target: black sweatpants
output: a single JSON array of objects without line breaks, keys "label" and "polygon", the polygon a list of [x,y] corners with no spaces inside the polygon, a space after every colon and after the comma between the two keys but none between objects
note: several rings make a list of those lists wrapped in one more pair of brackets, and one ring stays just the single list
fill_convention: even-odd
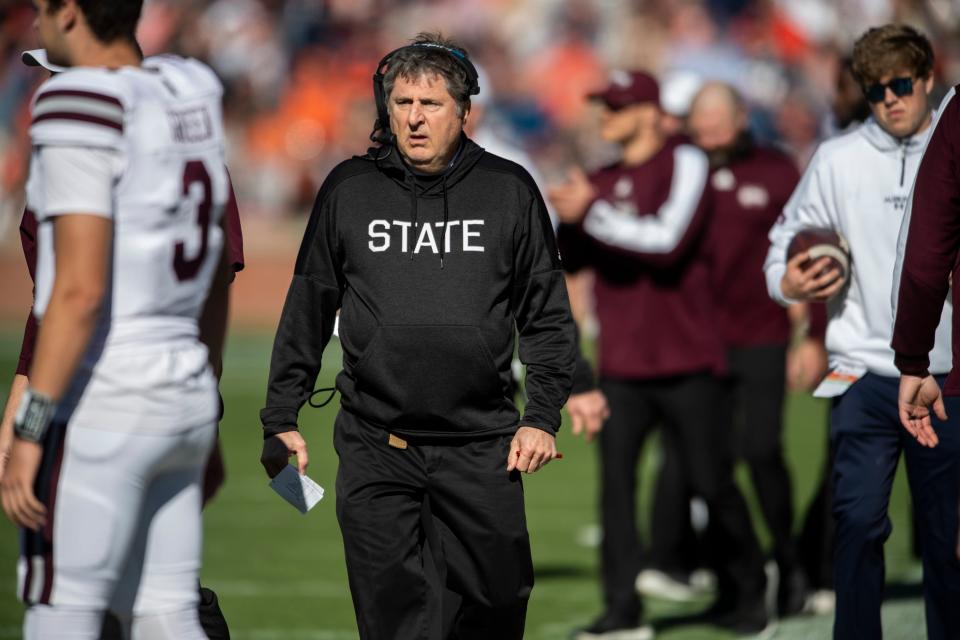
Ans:
[{"label": "black sweatpants", "polygon": [[[783,450],[783,410],[784,404],[786,351],[783,345],[752,346],[728,350],[728,373],[724,381],[724,400],[721,404],[722,412],[733,425],[734,456],[747,464],[760,505],[773,539],[773,555],[784,576],[798,564],[797,549],[793,534],[793,510],[792,485]],[[686,546],[697,541],[691,538],[688,505],[692,492],[689,487],[679,484],[682,461],[674,438],[664,437],[663,463],[655,494],[654,517],[657,525],[651,543],[651,564],[667,570],[690,570],[687,561],[696,553]]]},{"label": "black sweatpants", "polygon": [[765,580],[761,555],[744,499],[734,482],[729,422],[716,417],[723,395],[721,383],[712,375],[701,374],[653,381],[601,379],[600,386],[608,400],[611,413],[600,436],[601,469],[602,571],[606,609],[628,617],[639,614],[642,607],[634,588],[636,576],[641,568],[641,548],[637,530],[636,496],[638,459],[647,435],[658,423],[675,438],[681,453],[687,485],[707,502],[711,515],[711,532],[717,545],[725,551],[717,568],[722,598],[734,606],[762,598]]},{"label": "black sweatpants", "polygon": [[[505,471],[512,434],[473,440],[406,439],[405,450],[388,444],[389,433],[341,410],[335,423],[334,442],[340,461],[336,484],[337,513],[343,537],[349,581],[361,640],[517,639],[522,639],[527,603],[534,582],[520,473]],[[443,610],[451,601],[460,604],[456,612]]]}]

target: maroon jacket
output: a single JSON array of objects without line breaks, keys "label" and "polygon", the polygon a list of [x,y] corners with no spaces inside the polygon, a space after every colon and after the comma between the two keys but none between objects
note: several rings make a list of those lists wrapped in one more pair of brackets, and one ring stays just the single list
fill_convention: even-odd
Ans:
[{"label": "maroon jacket", "polygon": [[780,215],[800,178],[797,168],[785,154],[770,148],[758,147],[745,138],[730,160],[710,173],[714,207],[708,242],[711,264],[712,289],[717,307],[717,325],[727,347],[788,344],[791,325],[786,310],[771,300],[767,292],[763,266],[769,245],[768,232]]},{"label": "maroon jacket", "polygon": [[[231,183],[228,201],[224,212],[226,231],[226,248],[231,267],[235,274],[244,268],[243,239],[236,197]],[[25,209],[20,226],[20,238],[24,256],[31,280],[35,279],[37,252],[36,246],[37,224],[34,213]],[[31,309],[26,322],[16,373],[27,376],[32,361],[38,325]]]},{"label": "maroon jacket", "polygon": [[955,94],[958,86],[942,109],[923,156],[914,185],[907,240],[902,269],[892,344],[895,354],[895,364],[902,373],[910,375],[926,375],[929,364],[929,355],[948,291],[952,291],[953,313],[952,346],[953,366],[944,386],[945,395],[960,395],[960,316],[960,265],[957,258],[960,245],[960,102]]},{"label": "maroon jacket", "polygon": [[646,162],[633,168],[618,164],[601,170],[590,177],[598,196],[578,225],[560,225],[559,242],[565,268],[572,271],[591,266],[596,272],[595,295],[600,330],[599,349],[599,368],[601,376],[632,379],[650,379],[708,371],[719,372],[724,369],[724,350],[716,325],[710,290],[709,263],[704,250],[704,236],[711,205],[707,179],[709,171],[707,157],[695,147],[674,138]]}]

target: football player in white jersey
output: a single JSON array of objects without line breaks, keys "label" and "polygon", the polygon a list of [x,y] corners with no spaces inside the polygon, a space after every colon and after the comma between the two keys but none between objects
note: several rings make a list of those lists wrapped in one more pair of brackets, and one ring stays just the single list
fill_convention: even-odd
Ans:
[{"label": "football player in white jersey", "polygon": [[[23,529],[23,552],[18,569],[21,597],[28,606],[24,627],[26,639],[97,638],[104,611],[115,594],[133,590],[132,633],[138,639],[204,638],[195,610],[201,546],[201,473],[214,438],[218,407],[216,381],[208,360],[218,360],[225,327],[229,268],[223,252],[222,214],[229,190],[224,164],[220,85],[211,71],[199,62],[168,56],[141,60],[133,37],[143,2],[136,0],[36,0],[38,32],[52,63],[70,68],[43,84],[34,101],[30,131],[33,147],[26,198],[40,225],[35,312],[41,322],[33,364],[15,424],[16,437],[1,487],[4,512]],[[211,335],[200,335],[198,317],[217,317]]]}]

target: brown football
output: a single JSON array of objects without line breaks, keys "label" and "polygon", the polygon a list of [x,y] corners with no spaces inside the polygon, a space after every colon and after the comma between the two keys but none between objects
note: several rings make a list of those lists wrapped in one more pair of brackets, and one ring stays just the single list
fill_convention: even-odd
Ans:
[{"label": "brown football", "polygon": [[844,281],[848,277],[851,259],[848,245],[845,239],[833,229],[825,228],[807,228],[799,231],[793,238],[788,246],[786,258],[787,262],[797,254],[805,251],[809,253],[809,259],[802,264],[800,268],[805,269],[812,263],[823,257],[830,258],[827,269],[835,268],[839,270]]}]

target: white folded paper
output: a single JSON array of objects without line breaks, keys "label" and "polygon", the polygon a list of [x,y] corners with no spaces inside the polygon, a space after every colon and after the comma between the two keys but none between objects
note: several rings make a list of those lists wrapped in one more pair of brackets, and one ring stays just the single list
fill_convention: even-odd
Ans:
[{"label": "white folded paper", "polygon": [[324,497],[324,489],[308,476],[299,474],[298,469],[288,464],[284,469],[271,480],[270,485],[273,490],[302,513],[305,514],[319,502]]}]

